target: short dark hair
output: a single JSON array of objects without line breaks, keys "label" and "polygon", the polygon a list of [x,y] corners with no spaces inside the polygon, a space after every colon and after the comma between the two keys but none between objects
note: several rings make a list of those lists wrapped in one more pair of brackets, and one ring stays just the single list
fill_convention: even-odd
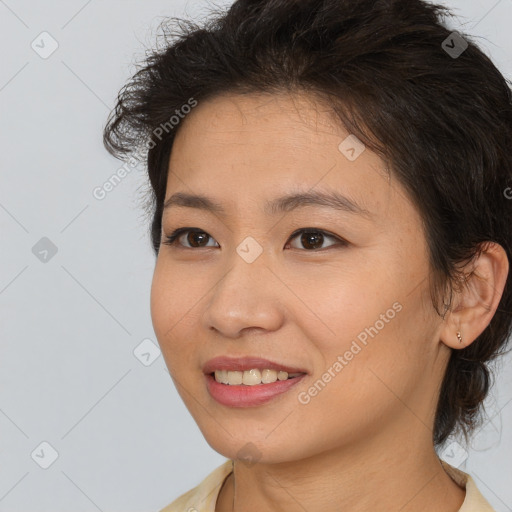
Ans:
[{"label": "short dark hair", "polygon": [[[169,128],[169,118],[192,98],[199,103],[223,94],[305,92],[326,103],[348,130],[384,159],[389,171],[405,188],[421,215],[429,249],[431,298],[437,313],[443,317],[452,306],[452,292],[463,280],[459,263],[469,262],[491,241],[501,245],[512,262],[512,200],[505,197],[512,183],[512,97],[510,85],[487,56],[464,34],[453,34],[444,24],[444,18],[453,14],[446,7],[419,0],[237,0],[228,10],[211,10],[212,16],[200,25],[189,20],[169,18],[162,23],[164,46],[149,53],[141,67],[121,90],[104,131],[105,146],[115,157],[122,158],[143,142],[150,147],[147,156],[152,212],[151,237],[155,255],[159,250],[169,157],[177,130]],[[480,336],[463,350],[453,350],[440,391],[433,432],[433,444],[440,445],[458,428],[467,440],[480,419],[481,406],[490,388],[489,362],[502,355],[511,329],[512,293],[510,271],[502,297],[494,317]],[[152,134],[165,124],[165,136],[161,128],[156,142]]]}]

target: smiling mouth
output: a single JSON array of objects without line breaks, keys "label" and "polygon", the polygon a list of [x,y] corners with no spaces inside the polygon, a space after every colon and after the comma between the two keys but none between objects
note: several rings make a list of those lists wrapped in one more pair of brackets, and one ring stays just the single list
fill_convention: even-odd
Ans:
[{"label": "smiling mouth", "polygon": [[243,371],[217,370],[209,374],[219,383],[233,386],[236,385],[242,385],[249,386],[271,384],[277,381],[286,381],[306,374],[301,372],[293,373],[289,373],[285,371],[279,371],[271,369],[252,369]]}]

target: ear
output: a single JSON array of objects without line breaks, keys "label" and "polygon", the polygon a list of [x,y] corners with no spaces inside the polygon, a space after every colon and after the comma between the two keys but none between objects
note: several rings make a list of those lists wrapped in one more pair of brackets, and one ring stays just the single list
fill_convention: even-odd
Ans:
[{"label": "ear", "polygon": [[501,245],[493,242],[486,242],[481,248],[481,254],[463,268],[465,279],[459,290],[454,291],[453,307],[445,317],[440,335],[441,341],[450,348],[457,349],[463,349],[472,343],[488,326],[496,311],[504,290],[509,270],[509,262],[505,251]]}]

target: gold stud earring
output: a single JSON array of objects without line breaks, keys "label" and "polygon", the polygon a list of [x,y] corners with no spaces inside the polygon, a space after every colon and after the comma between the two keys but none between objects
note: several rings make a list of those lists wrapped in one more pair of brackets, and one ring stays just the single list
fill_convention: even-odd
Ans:
[{"label": "gold stud earring", "polygon": [[460,332],[457,332],[457,336],[460,343],[462,344],[463,342],[462,337]]}]

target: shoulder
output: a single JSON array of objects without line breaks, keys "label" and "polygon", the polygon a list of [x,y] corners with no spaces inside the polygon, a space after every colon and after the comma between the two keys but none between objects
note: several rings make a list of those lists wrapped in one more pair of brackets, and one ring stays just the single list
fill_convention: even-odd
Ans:
[{"label": "shoulder", "polygon": [[198,485],[180,496],[159,512],[214,512],[217,499],[222,484],[232,471],[232,461],[229,459],[215,469]]},{"label": "shoulder", "polygon": [[467,473],[460,470],[440,459],[442,466],[449,476],[462,488],[466,490],[466,496],[462,506],[458,512],[497,512],[491,506],[481,493],[472,477]]}]

